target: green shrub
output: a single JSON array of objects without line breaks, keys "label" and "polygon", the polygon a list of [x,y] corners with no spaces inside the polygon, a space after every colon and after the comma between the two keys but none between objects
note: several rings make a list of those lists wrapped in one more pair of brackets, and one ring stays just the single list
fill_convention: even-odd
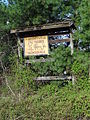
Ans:
[{"label": "green shrub", "polygon": [[54,75],[58,75],[62,74],[66,69],[67,73],[70,73],[71,65],[70,67],[71,61],[71,57],[70,53],[71,55],[70,48],[66,48],[63,46],[61,46],[57,48],[50,52],[50,56],[47,57],[50,58],[51,58],[55,61],[51,61],[43,63],[40,62],[36,63],[32,63],[31,68],[36,72],[38,76],[45,76]]},{"label": "green shrub", "polygon": [[33,78],[36,77],[35,73],[31,70],[29,66],[27,66],[24,64],[23,63],[24,61],[21,57],[19,60],[17,54],[14,55],[11,55],[9,58],[9,59],[11,63],[10,69],[11,73],[8,75],[7,76],[10,84],[16,93],[18,92],[22,93],[20,92],[23,91],[23,95],[26,94],[31,94],[33,93],[28,93],[36,89],[35,82],[34,84]]},{"label": "green shrub", "polygon": [[81,51],[77,51],[79,52],[75,52],[73,56],[73,60],[72,69],[73,74],[77,77],[76,78],[86,77],[87,78],[88,77],[89,67],[90,62],[89,59],[89,54],[85,52]]},{"label": "green shrub", "polygon": [[0,99],[0,120],[9,120],[16,119],[18,118],[20,120],[67,120],[74,120],[79,119],[86,120],[90,118],[89,109],[90,108],[89,99],[90,98],[89,91],[90,81],[87,79],[83,79],[83,81],[81,80],[77,81],[76,85],[72,86],[71,81],[66,87],[60,88],[55,84],[53,83],[49,85],[44,86],[39,89],[38,89],[37,93],[32,96],[30,95],[18,102],[13,101],[11,98],[4,99]]}]

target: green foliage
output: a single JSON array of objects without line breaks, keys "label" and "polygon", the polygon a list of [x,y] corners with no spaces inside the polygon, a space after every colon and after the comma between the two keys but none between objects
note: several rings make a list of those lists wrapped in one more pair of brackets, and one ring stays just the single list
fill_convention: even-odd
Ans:
[{"label": "green foliage", "polygon": [[8,11],[10,24],[13,28],[18,27],[23,27],[33,25],[41,24],[49,22],[53,22],[64,19],[68,18],[68,13],[69,14],[71,14],[71,16],[69,16],[69,18],[74,18],[75,12],[77,11],[75,11],[78,7],[80,3],[80,0],[72,1],[73,0],[68,1],[58,0],[32,0],[34,1],[23,0],[22,2],[18,0],[12,0],[14,1],[8,0],[9,4],[8,5]]},{"label": "green foliage", "polygon": [[43,76],[47,75],[45,76],[54,75],[58,75],[62,74],[66,69],[67,73],[70,73],[71,65],[70,67],[71,61],[71,57],[70,53],[71,55],[70,48],[66,48],[63,46],[61,46],[55,49],[50,53],[52,55],[48,56],[54,60],[55,61],[50,61],[43,63],[40,62],[34,63],[31,64],[31,69],[33,69],[39,77],[40,76],[42,75]]},{"label": "green foliage", "polygon": [[70,48],[66,48],[63,46],[58,47],[55,51],[53,49],[53,52],[51,56],[53,56],[51,57],[55,59],[55,61],[51,63],[52,67],[51,65],[51,70],[55,73],[53,74],[57,74],[57,75],[62,73],[66,70],[68,74],[70,71],[70,69],[71,65],[70,67],[71,61],[71,55]]},{"label": "green foliage", "polygon": [[73,56],[73,61],[72,70],[73,74],[77,77],[75,78],[86,77],[87,78],[88,77],[89,67],[90,62],[89,59],[89,53],[81,51],[77,51],[79,52],[75,52]]},{"label": "green foliage", "polygon": [[[28,94],[30,92],[34,90],[35,90],[36,86],[35,88],[35,85],[33,81],[33,78],[36,76],[34,72],[30,69],[30,67],[25,65],[25,63],[23,66],[22,61],[22,59],[18,59],[18,58],[17,54],[13,55],[12,53],[10,57],[9,58],[9,59],[11,63],[10,69],[12,70],[10,70],[11,72],[8,76],[9,81],[11,84],[14,91],[19,91],[19,92],[23,91],[23,94]],[[27,93],[26,92],[27,90]]]},{"label": "green foliage", "polygon": [[[7,80],[8,78],[8,83],[15,94],[15,97],[12,97],[6,85],[0,86],[0,120],[11,120],[15,119],[26,120],[67,120],[72,120],[81,119],[83,120],[90,119],[89,109],[90,107],[89,100],[90,102],[89,88],[90,84],[90,80],[88,80],[88,67],[90,64],[89,57],[89,53],[85,50],[89,51],[90,42],[89,37],[90,39],[90,22],[89,18],[90,14],[89,10],[90,2],[87,0],[31,0],[33,1],[25,0],[8,0],[9,4],[7,5],[1,2],[0,3],[0,52],[4,51],[5,54],[2,60],[8,71],[6,74]],[[75,23],[77,28],[74,39],[75,39],[75,45],[77,42],[77,49],[79,46],[80,41],[81,43],[81,47],[86,49],[83,51],[79,51],[75,52],[71,60],[70,49],[68,48],[60,47],[52,51],[50,57],[55,60],[51,62],[31,64],[30,67],[22,64],[24,62],[22,58],[18,59],[16,52],[12,51],[13,47],[15,43],[11,35],[8,40],[7,32],[9,34],[9,30],[15,28],[19,27],[23,27],[57,21],[67,18],[72,18]],[[37,76],[50,75],[60,75],[65,69],[69,75],[70,74],[73,73],[78,80],[74,86],[71,85],[71,81],[67,86],[62,87],[62,83],[58,83],[52,82],[50,85],[42,86],[36,91],[36,87],[32,79]]]},{"label": "green foliage", "polygon": [[8,9],[9,7],[9,16],[10,14],[9,18],[10,22],[11,23],[13,28],[16,27],[20,26],[21,27],[32,25],[46,23],[46,21],[53,20],[55,16],[55,11],[54,7],[56,7],[56,11],[58,9],[57,6],[57,1],[53,1],[55,2],[48,0],[49,1],[45,0],[44,1],[42,0],[38,0],[32,1],[24,0],[21,2],[18,0],[17,1],[15,0],[13,2],[9,2]]},{"label": "green foliage", "polygon": [[90,47],[89,49],[90,45],[90,28],[89,30],[90,26],[90,22],[89,18],[90,14],[90,8],[89,10],[90,6],[90,2],[87,0],[82,0],[81,4],[80,5],[77,10],[77,20],[76,18],[77,32],[75,34],[75,39],[79,41],[80,42],[80,46],[83,48],[84,48],[88,51],[90,51]]},{"label": "green foliage", "polygon": [[82,80],[84,81],[80,80],[73,86],[70,82],[67,86],[60,89],[61,88],[58,88],[57,84],[53,84],[44,86],[38,90],[36,94],[32,96],[31,95],[24,99],[23,99],[19,102],[15,102],[10,98],[4,99],[3,97],[0,101],[0,120],[10,120],[20,118],[18,119],[27,120],[46,120],[44,119],[51,120],[53,119],[58,120],[66,120],[64,119],[74,120],[79,119],[86,120],[90,118],[89,109],[90,108],[89,99],[90,95],[89,94],[89,89],[90,81],[86,79],[84,79]]},{"label": "green foliage", "polygon": [[[8,18],[7,12],[7,8],[5,4],[1,3],[0,4],[0,24],[1,30],[7,30],[5,29],[8,28],[7,23],[7,16]],[[1,31],[3,32],[5,31]]]}]

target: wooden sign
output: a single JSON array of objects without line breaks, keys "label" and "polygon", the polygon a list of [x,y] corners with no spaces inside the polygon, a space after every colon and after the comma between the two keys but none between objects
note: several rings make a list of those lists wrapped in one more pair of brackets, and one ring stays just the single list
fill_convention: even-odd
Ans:
[{"label": "wooden sign", "polygon": [[48,40],[48,36],[37,36],[35,37],[30,37],[24,38],[25,50],[24,54],[25,56],[38,55],[48,55],[49,54],[48,50],[49,52]]}]

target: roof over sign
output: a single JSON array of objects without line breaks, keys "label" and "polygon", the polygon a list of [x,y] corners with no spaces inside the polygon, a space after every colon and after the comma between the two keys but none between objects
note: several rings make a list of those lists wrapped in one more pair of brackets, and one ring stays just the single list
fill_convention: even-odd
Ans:
[{"label": "roof over sign", "polygon": [[12,29],[10,33],[12,34],[17,33],[31,32],[32,30],[33,32],[36,31],[49,30],[53,29],[66,28],[74,28],[75,30],[75,26],[73,22],[74,21],[61,21],[63,22],[50,23],[42,25],[37,26],[33,26],[25,28],[17,29],[13,30]]}]

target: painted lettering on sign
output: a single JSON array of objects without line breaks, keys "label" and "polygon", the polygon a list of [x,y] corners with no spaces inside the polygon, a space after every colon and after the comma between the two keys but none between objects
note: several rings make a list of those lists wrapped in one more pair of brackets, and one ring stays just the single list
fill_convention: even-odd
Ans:
[{"label": "painted lettering on sign", "polygon": [[38,36],[34,37],[30,37],[24,38],[25,48],[25,54],[24,52],[25,56],[36,55],[48,55],[49,53],[48,54],[49,49],[48,44],[48,36]]}]

